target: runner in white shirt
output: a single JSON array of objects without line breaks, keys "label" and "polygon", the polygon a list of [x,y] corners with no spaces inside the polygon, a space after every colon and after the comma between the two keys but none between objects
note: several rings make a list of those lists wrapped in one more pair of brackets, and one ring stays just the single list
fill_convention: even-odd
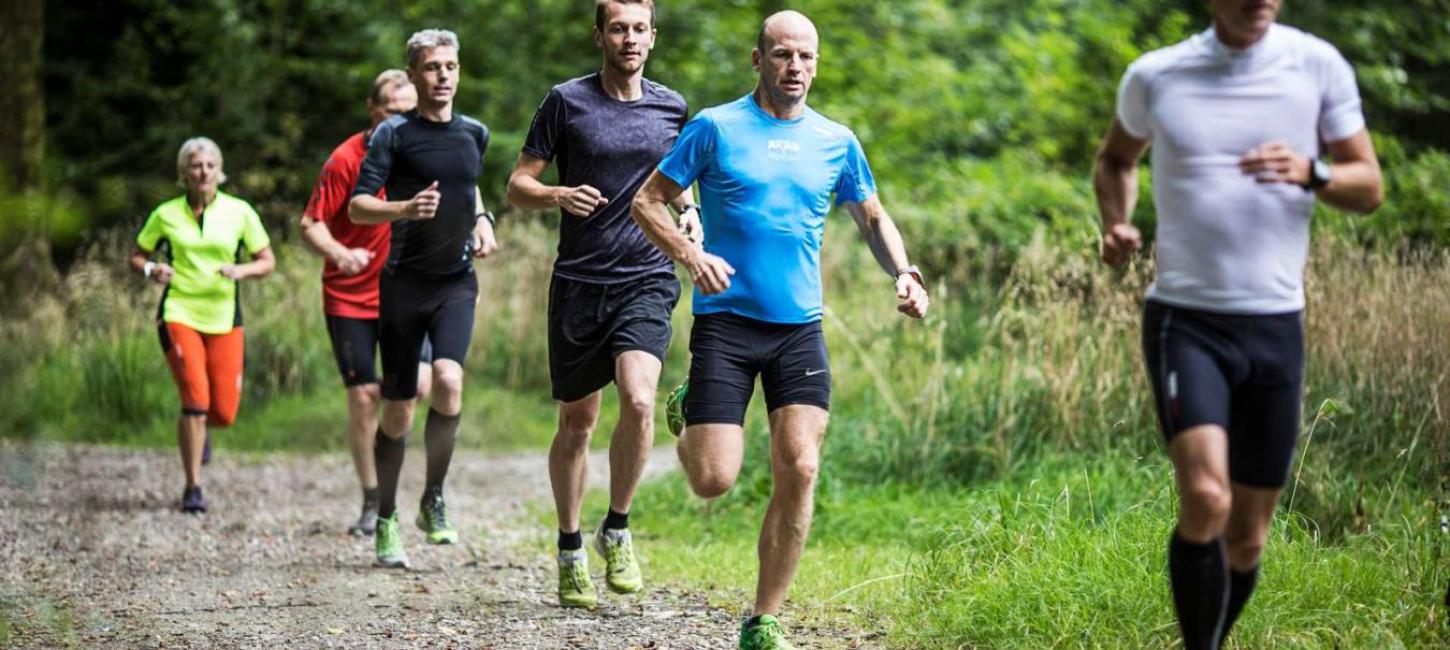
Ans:
[{"label": "runner in white shirt", "polygon": [[[1130,65],[1120,85],[1116,117],[1095,162],[1094,184],[1103,221],[1102,258],[1109,265],[1123,265],[1141,247],[1141,235],[1129,222],[1137,196],[1137,163],[1151,143],[1157,216],[1156,281],[1147,294],[1142,344],[1158,413],[1175,471],[1181,511],[1169,548],[1170,581],[1186,650],[1219,648],[1253,588],[1273,511],[1286,477],[1298,432],[1303,371],[1303,270],[1308,249],[1310,215],[1316,198],[1340,209],[1368,213],[1382,202],[1381,173],[1365,124],[1352,68],[1333,46],[1298,29],[1276,24],[1279,0],[1211,0],[1214,27],[1174,46],[1148,53]],[[1334,164],[1318,159],[1326,149]]]}]

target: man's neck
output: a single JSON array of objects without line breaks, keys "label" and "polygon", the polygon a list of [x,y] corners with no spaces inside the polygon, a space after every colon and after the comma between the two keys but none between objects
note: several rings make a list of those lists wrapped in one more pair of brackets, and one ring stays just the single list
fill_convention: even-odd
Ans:
[{"label": "man's neck", "polygon": [[1261,41],[1268,34],[1268,29],[1252,34],[1232,34],[1223,27],[1221,22],[1216,20],[1214,24],[1214,29],[1217,39],[1225,46],[1233,50],[1241,51],[1249,48]]},{"label": "man's neck", "polygon": [[452,117],[452,102],[442,103],[437,103],[427,102],[420,99],[416,109],[419,116],[425,120],[432,122],[446,123],[451,121]]},{"label": "man's neck", "polygon": [[637,71],[633,73],[625,73],[617,70],[606,63],[602,66],[600,80],[604,93],[614,99],[621,101],[635,101],[642,97],[643,66]]},{"label": "man's neck", "polygon": [[804,114],[805,104],[805,98],[788,106],[776,105],[762,86],[758,85],[753,94],[757,103],[763,111],[774,118],[782,120],[792,120],[800,118]]}]

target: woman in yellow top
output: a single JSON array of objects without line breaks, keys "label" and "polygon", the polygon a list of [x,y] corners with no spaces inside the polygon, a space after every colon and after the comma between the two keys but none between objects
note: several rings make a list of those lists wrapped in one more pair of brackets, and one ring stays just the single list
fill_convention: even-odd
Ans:
[{"label": "woman in yellow top", "polygon": [[[186,482],[181,505],[182,512],[205,512],[207,505],[199,481],[208,425],[226,427],[234,422],[241,395],[243,356],[243,328],[237,284],[240,280],[267,276],[276,266],[268,235],[256,211],[243,200],[217,190],[225,180],[221,150],[211,139],[200,137],[187,140],[178,151],[177,166],[180,183],[186,187],[186,194],[162,203],[148,217],[137,238],[129,266],[150,281],[164,286],[157,322],[160,340],[181,396],[178,439]],[[169,262],[150,259],[164,245]],[[243,248],[252,256],[249,263],[240,262]]]}]

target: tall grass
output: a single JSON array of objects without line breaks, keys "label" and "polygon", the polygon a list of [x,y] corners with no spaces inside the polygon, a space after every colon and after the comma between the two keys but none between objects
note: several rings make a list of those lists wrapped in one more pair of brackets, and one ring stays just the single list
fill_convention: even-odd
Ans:
[{"label": "tall grass", "polygon": [[[1141,297],[1152,272],[1146,261],[1122,271],[1104,268],[1091,257],[1091,241],[1051,243],[1041,233],[1017,253],[1005,282],[997,285],[949,267],[931,273],[936,311],[923,323],[896,314],[891,287],[852,232],[833,232],[823,258],[828,308],[825,323],[836,383],[825,483],[904,482],[955,486],[1001,477],[1050,455],[1070,452],[1152,454],[1159,446],[1137,343]],[[1321,237],[1309,269],[1307,424],[1318,421],[1314,438],[1302,441],[1295,505],[1338,528],[1363,524],[1365,507],[1354,499],[1366,481],[1441,491],[1450,465],[1450,431],[1444,410],[1450,382],[1450,266],[1442,253],[1403,258]],[[177,400],[155,338],[153,319],[158,290],[119,270],[129,239],[117,232],[94,245],[57,292],[36,299],[25,317],[0,322],[0,423],[7,435],[157,443],[169,441]],[[242,286],[249,353],[241,425],[251,446],[334,447],[342,397],[320,311],[319,260],[280,236],[278,273]],[[482,391],[467,414],[480,428],[541,429],[518,439],[547,437],[552,409],[548,395],[545,306],[555,237],[551,220],[523,219],[506,224],[500,255],[480,265],[480,295],[473,348],[466,365],[471,391]],[[662,383],[672,384],[685,374],[689,294],[675,316],[677,333]]]}]

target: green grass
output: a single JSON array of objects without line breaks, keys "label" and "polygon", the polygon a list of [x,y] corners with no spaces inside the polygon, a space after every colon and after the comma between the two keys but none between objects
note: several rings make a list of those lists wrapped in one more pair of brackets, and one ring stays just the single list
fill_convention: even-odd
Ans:
[{"label": "green grass", "polygon": [[[1164,569],[1166,543],[1173,519],[1171,477],[1165,459],[1078,455],[1063,457],[1006,479],[958,489],[824,484],[810,541],[785,614],[797,626],[842,619],[867,632],[885,633],[891,646],[917,648],[1151,648],[1174,646],[1177,632]],[[1265,556],[1263,580],[1230,648],[1430,648],[1450,639],[1440,601],[1450,574],[1450,543],[1435,522],[1433,502],[1418,494],[1361,531],[1332,542],[1297,513],[1279,516]],[[637,500],[635,519],[650,579],[710,591],[716,604],[743,610],[751,602],[756,569],[755,544],[769,486],[742,484],[711,504],[687,495],[682,476],[669,476],[647,486]],[[1391,498],[1387,489],[1369,489],[1362,498],[1373,507]]]}]

